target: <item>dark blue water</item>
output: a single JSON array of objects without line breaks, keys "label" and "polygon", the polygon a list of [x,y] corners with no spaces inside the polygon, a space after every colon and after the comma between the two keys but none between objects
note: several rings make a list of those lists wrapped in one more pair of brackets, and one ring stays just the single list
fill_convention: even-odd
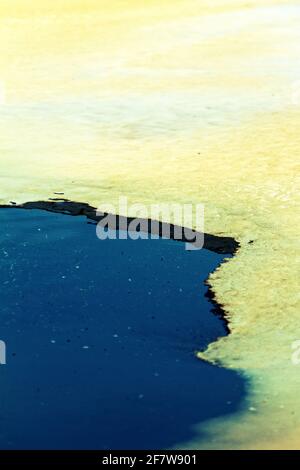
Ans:
[{"label": "dark blue water", "polygon": [[0,365],[0,449],[135,449],[166,448],[193,437],[193,425],[209,418],[236,410],[244,393],[244,384],[239,376],[231,371],[209,365],[195,358],[193,353],[225,333],[223,322],[211,313],[211,304],[204,296],[206,289],[203,282],[222,260],[222,256],[205,250],[187,252],[183,243],[169,240],[98,240],[93,226],[84,219],[38,211],[27,211],[16,209],[0,209],[0,270],[1,302],[0,338],[7,344],[7,365]]}]

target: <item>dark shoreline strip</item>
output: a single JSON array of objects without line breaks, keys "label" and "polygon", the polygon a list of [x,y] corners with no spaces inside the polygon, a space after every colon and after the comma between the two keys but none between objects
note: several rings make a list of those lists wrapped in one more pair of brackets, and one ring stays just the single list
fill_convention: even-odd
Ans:
[{"label": "dark shoreline strip", "polygon": [[[52,200],[50,201],[43,201],[29,202],[22,204],[0,205],[0,208],[35,209],[45,210],[51,212],[60,213],[75,216],[85,216],[89,219],[98,222],[108,215],[107,213],[102,216],[97,215],[97,210],[93,207],[86,203],[74,202],[67,200]],[[154,234],[152,227],[153,220],[127,217],[116,215],[116,227],[111,227],[117,230],[121,227],[128,226],[134,219],[144,225],[147,223],[148,227],[148,233],[161,236],[165,233],[170,233],[170,238],[178,241],[189,242],[196,238],[197,232],[193,230],[176,226],[172,224],[164,223],[157,220],[158,232]],[[210,234],[204,233],[204,248],[217,253],[234,255],[239,247],[239,243],[232,237],[223,237]],[[181,229],[182,239],[175,238],[175,232]]]}]

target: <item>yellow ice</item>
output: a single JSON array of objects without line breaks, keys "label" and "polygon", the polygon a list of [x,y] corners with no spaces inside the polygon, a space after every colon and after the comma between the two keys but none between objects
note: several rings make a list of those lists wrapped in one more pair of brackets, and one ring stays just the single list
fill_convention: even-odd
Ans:
[{"label": "yellow ice", "polygon": [[196,428],[193,442],[175,444],[186,447],[217,448],[300,448],[300,367],[292,363],[292,343],[300,338],[300,320],[298,286],[299,272],[299,228],[300,80],[300,1],[273,0],[148,0],[144,2],[135,0],[0,0],[0,203],[30,201],[52,197],[54,192],[64,192],[67,198],[94,204],[117,203],[119,195],[125,195],[133,202],[192,202],[205,204],[205,228],[208,233],[235,236],[242,244],[237,256],[212,275],[211,281],[219,302],[223,304],[230,322],[231,334],[210,345],[202,355],[207,359],[240,371],[247,377],[249,394],[240,412],[227,417],[208,422]]}]

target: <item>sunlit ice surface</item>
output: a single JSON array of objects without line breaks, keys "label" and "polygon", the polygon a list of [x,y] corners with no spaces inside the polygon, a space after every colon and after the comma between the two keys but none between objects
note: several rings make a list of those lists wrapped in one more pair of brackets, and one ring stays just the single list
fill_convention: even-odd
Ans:
[{"label": "sunlit ice surface", "polygon": [[180,0],[160,2],[152,0],[143,5],[136,1],[49,1],[3,0],[0,5],[0,79],[1,83],[0,132],[0,202],[21,201],[52,198],[54,192],[63,192],[65,198],[84,201],[96,206],[102,203],[116,203],[120,195],[126,195],[131,202],[192,202],[205,204],[205,230],[214,234],[235,236],[242,244],[238,254],[211,276],[211,284],[230,321],[231,335],[211,344],[203,354],[207,359],[240,371],[249,379],[249,395],[242,412],[200,425],[199,434],[206,433],[207,439],[181,443],[185,447],[248,448],[299,448],[300,410],[300,369],[291,360],[293,342],[300,338],[298,285],[299,265],[297,256],[299,224],[297,217],[299,202],[297,176],[300,146],[299,130],[300,118],[300,4],[296,1],[204,1]]}]

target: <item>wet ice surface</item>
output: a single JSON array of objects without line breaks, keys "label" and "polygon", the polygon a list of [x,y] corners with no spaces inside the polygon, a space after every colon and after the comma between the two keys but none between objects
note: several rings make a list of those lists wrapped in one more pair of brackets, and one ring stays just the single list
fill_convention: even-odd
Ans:
[{"label": "wet ice surface", "polygon": [[203,282],[211,271],[222,261],[223,256],[204,250],[187,252],[183,243],[169,240],[97,240],[95,226],[86,223],[86,219],[38,211],[24,211],[17,209],[0,209],[0,259],[1,321],[0,338],[7,344],[7,364],[0,366],[0,449],[48,448],[61,449],[109,449],[166,448],[193,437],[193,425],[215,416],[236,411],[244,392],[244,385],[241,378],[231,371],[212,366],[195,358],[193,353],[225,333],[223,322],[211,313],[211,305],[204,296],[206,289]]}]

